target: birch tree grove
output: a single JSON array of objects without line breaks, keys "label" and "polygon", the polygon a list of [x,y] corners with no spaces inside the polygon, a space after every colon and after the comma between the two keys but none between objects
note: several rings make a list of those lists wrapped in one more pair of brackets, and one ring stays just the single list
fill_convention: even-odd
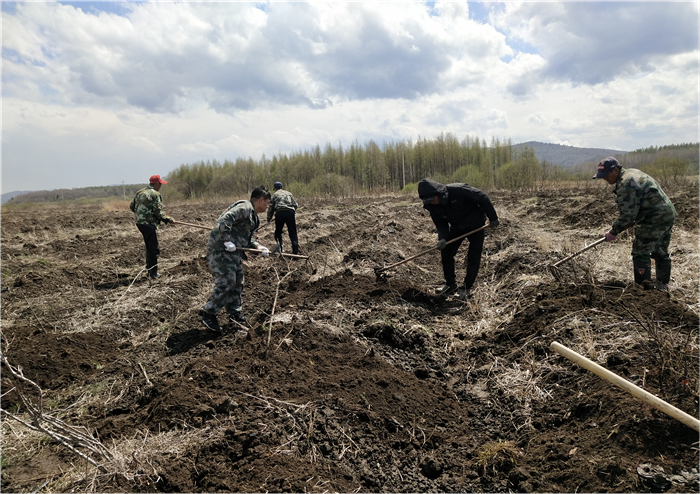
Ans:
[{"label": "birch tree grove", "polygon": [[[548,181],[577,178],[560,166],[537,159],[533,148],[528,147],[516,152],[510,139],[491,138],[490,144],[475,136],[466,135],[461,141],[453,134],[447,131],[432,139],[419,136],[416,140],[390,141],[379,144],[372,139],[363,144],[356,139],[346,148],[340,142],[287,153],[279,152],[270,159],[263,155],[259,160],[238,158],[233,162],[203,161],[182,165],[168,175],[172,193],[186,199],[204,197],[245,196],[257,185],[271,186],[274,181],[281,181],[294,195],[319,197],[340,195],[396,192],[427,177],[446,183],[464,182],[483,189],[531,189],[541,187]],[[658,167],[674,180],[686,170],[685,161],[657,160]],[[636,159],[633,152],[628,157]]]}]

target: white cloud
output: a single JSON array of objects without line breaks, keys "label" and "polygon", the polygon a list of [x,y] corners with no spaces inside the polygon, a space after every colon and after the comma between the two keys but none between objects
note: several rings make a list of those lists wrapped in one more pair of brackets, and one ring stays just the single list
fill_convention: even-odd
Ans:
[{"label": "white cloud", "polygon": [[654,63],[658,58],[685,53],[698,53],[698,2],[572,2],[516,3],[505,3],[505,9],[493,16],[495,25],[506,32],[512,38],[521,40],[537,48],[547,63],[540,76],[558,80],[567,80],[577,84],[595,84],[654,70]]},{"label": "white cloud", "polygon": [[67,187],[141,181],[152,172],[164,175],[183,163],[253,157],[341,143],[432,137],[444,132],[482,137],[511,138],[513,142],[536,140],[625,149],[697,140],[698,94],[698,3],[588,2],[475,4],[464,2],[324,2],[302,3],[180,2],[66,4],[33,2],[2,4],[3,190]]}]

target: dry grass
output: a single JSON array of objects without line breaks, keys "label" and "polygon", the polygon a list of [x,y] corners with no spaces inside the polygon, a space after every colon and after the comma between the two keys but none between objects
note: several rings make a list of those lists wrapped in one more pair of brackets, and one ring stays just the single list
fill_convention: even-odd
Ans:
[{"label": "dry grass", "polygon": [[130,211],[130,206],[131,200],[110,200],[100,204],[100,209],[104,211]]},{"label": "dry grass", "polygon": [[492,441],[485,444],[481,447],[474,462],[483,475],[491,474],[495,475],[501,471],[506,471],[516,466],[519,458],[523,456],[522,451],[515,447],[514,441],[503,441],[499,439],[498,441]]}]

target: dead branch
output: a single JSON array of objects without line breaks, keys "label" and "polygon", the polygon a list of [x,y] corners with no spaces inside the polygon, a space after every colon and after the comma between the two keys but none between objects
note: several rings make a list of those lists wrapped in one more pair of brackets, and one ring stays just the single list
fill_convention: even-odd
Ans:
[{"label": "dead branch", "polygon": [[138,363],[138,364],[145,378],[147,385],[148,388],[152,388],[154,386],[150,380],[143,365],[139,362]]},{"label": "dead branch", "polygon": [[[107,460],[111,460],[111,455],[105,446],[91,436],[85,427],[76,428],[65,423],[56,417],[43,413],[42,390],[36,383],[24,376],[21,367],[15,367],[11,365],[4,354],[0,352],[0,358],[13,377],[18,381],[15,390],[31,419],[30,423],[5,410],[0,410],[4,414],[32,430],[43,433],[72,451],[92,464],[104,473],[108,473],[105,467],[88,455],[78,450],[79,447],[86,449],[90,452]],[[22,390],[21,384],[28,386],[36,391],[38,395],[38,406]]]},{"label": "dead branch", "polygon": [[271,330],[273,322],[273,318],[276,306],[281,281],[279,277],[279,274],[276,268],[273,268],[278,280],[276,288],[275,297],[273,303],[272,310],[270,316],[270,323],[268,329],[267,347],[269,347],[270,342],[271,338]]}]

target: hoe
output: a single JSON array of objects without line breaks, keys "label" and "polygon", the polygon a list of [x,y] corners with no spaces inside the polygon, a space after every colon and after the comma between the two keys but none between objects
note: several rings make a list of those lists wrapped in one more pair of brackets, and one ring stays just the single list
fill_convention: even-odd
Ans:
[{"label": "hoe", "polygon": [[[304,259],[309,262],[312,270],[312,274],[316,274],[316,269],[312,262],[308,256],[279,252],[280,255],[286,257],[300,259]],[[193,224],[175,220],[173,220],[173,223],[196,228],[207,230],[211,231],[211,228],[203,225]],[[263,251],[258,249],[242,248],[236,248],[244,252],[259,253]],[[271,250],[271,253],[275,253],[279,250],[279,246],[277,246]]]},{"label": "hoe", "polygon": [[605,241],[605,236],[580,250],[557,262],[553,264],[549,265],[550,271],[557,280],[561,282],[562,275],[558,268],[562,264],[568,261],[586,251]]},{"label": "hoe", "polygon": [[[386,278],[386,271],[392,268],[400,265],[438,249],[438,247],[434,246],[415,255],[396,263],[392,264],[388,266],[374,268],[375,274],[378,280],[382,280]],[[446,241],[446,245],[455,242],[486,228],[490,225],[486,223],[486,225],[455,238],[447,242]]]}]

